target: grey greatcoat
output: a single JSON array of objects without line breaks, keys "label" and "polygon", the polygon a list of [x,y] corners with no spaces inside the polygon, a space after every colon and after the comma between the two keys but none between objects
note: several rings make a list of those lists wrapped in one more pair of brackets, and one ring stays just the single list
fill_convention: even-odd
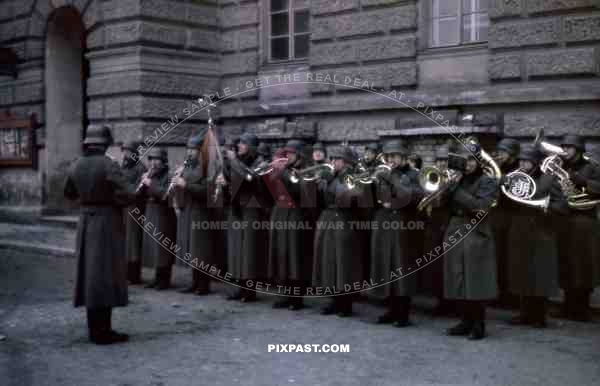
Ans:
[{"label": "grey greatcoat", "polygon": [[[304,281],[309,278],[312,267],[312,261],[314,229],[314,220],[311,216],[310,208],[302,207],[306,201],[302,197],[306,193],[308,182],[291,183],[289,170],[285,169],[281,175],[273,175],[278,181],[268,183],[273,189],[276,200],[276,204],[271,213],[271,228],[269,234],[269,244],[268,277],[278,283],[284,283],[290,280],[296,281],[300,280]],[[296,226],[295,230],[292,226]]]},{"label": "grey greatcoat", "polygon": [[[177,187],[176,186],[171,195],[171,203],[176,214],[176,231],[177,249],[176,253],[177,257],[174,264],[181,266],[189,267],[187,263],[191,255],[189,243],[191,228],[191,210],[185,210],[185,208],[188,204],[186,195],[184,191]],[[184,163],[183,174],[192,167],[188,163]],[[187,253],[188,260],[186,260],[186,255]]]},{"label": "grey greatcoat", "polygon": [[176,221],[174,212],[164,197],[170,181],[169,175],[167,167],[163,167],[151,176],[151,184],[143,190],[146,201],[146,206],[144,228],[145,230],[143,240],[143,256],[145,265],[157,268],[167,268],[171,267],[175,258],[176,244]]},{"label": "grey greatcoat", "polygon": [[[379,296],[413,296],[416,290],[416,273],[399,278],[391,278],[391,271],[398,276],[410,274],[409,267],[414,271],[417,267],[414,261],[422,256],[417,254],[415,231],[408,228],[408,221],[414,221],[415,217],[416,205],[422,195],[422,190],[418,184],[413,182],[406,173],[407,168],[396,168],[387,176],[381,178],[377,188],[377,198],[386,206],[377,209],[373,221],[379,225],[371,233],[371,262],[370,277],[376,284],[387,283],[373,290]],[[401,225],[407,229],[395,228],[393,224]]]},{"label": "grey greatcoat", "polygon": [[244,280],[262,278],[266,277],[266,261],[268,230],[260,225],[264,221],[268,221],[268,211],[272,205],[272,199],[264,184],[261,177],[255,175],[249,182],[246,178],[246,172],[244,166],[250,169],[255,169],[263,162],[262,158],[249,156],[230,161],[228,170],[230,185],[230,197],[231,207],[228,214],[227,252],[227,269],[233,278]]},{"label": "grey greatcoat", "polygon": [[[219,230],[214,228],[214,224],[217,220],[217,213],[215,208],[210,208],[208,200],[212,199],[207,180],[200,167],[194,167],[185,170],[182,177],[186,183],[184,190],[184,198],[186,205],[181,214],[189,219],[189,249],[191,256],[191,261],[194,266],[209,265],[217,265],[219,262],[218,256],[219,252],[216,248]],[[197,259],[197,265],[192,260]]]},{"label": "grey greatcoat", "polygon": [[135,199],[135,186],[128,183],[121,171],[119,165],[101,153],[94,153],[83,156],[75,163],[66,180],[64,191],[65,197],[72,200],[79,200],[81,208],[77,231],[77,272],[74,296],[74,305],[95,308],[126,306],[128,302],[127,277],[127,260],[124,254],[124,231],[123,208]]},{"label": "grey greatcoat", "polygon": [[[142,250],[143,230],[136,220],[138,213],[143,214],[145,210],[145,201],[139,194],[138,196],[133,204],[126,207],[124,211],[126,248],[126,255],[129,262],[137,262],[141,260],[142,254]],[[140,161],[130,166],[122,166],[122,171],[128,183],[136,187],[138,186],[142,176],[146,171],[145,167]]]},{"label": "grey greatcoat", "polygon": [[[591,289],[600,284],[600,239],[598,235],[600,231],[600,223],[596,217],[596,210],[582,210],[568,209],[568,216],[558,216],[557,221],[559,257],[560,287],[564,289]],[[571,174],[577,174],[588,183],[584,185],[577,185],[578,190],[583,188],[596,200],[600,198],[600,169],[583,160],[571,165],[566,164],[564,168]]]},{"label": "grey greatcoat", "polygon": [[444,239],[446,244],[444,259],[444,279],[445,297],[449,299],[476,300],[491,300],[497,296],[496,266],[494,238],[488,216],[492,204],[498,197],[498,187],[496,181],[485,175],[479,169],[474,174],[464,176],[455,190],[450,194],[449,201],[451,217]]},{"label": "grey greatcoat", "polygon": [[514,213],[511,228],[508,235],[507,274],[507,288],[510,293],[521,296],[551,297],[557,294],[558,288],[558,266],[557,241],[550,216],[558,212],[564,212],[562,193],[555,179],[538,171],[532,176],[536,182],[536,195],[531,199],[536,200],[550,195],[550,205],[546,215],[543,210],[525,205],[520,205],[520,209]]},{"label": "grey greatcoat", "polygon": [[320,187],[321,201],[324,208],[319,217],[314,242],[314,254],[312,278],[314,287],[325,287],[331,291],[349,291],[354,290],[353,285],[357,282],[362,283],[362,256],[355,251],[360,250],[360,239],[357,235],[358,230],[353,230],[351,222],[359,220],[359,212],[356,207],[361,192],[356,189],[349,189],[344,183],[344,177],[352,172],[352,168],[346,167],[327,181],[321,181]]}]

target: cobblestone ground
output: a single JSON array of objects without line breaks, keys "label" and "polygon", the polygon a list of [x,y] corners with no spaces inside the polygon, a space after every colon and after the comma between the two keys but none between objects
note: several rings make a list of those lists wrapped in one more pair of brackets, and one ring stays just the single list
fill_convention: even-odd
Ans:
[{"label": "cobblestone ground", "polygon": [[[452,319],[433,319],[421,312],[414,314],[415,326],[403,329],[372,324],[382,308],[365,303],[357,304],[358,316],[350,319],[318,315],[318,300],[311,301],[311,307],[297,313],[270,309],[272,299],[262,295],[260,302],[247,305],[225,301],[223,286],[218,286],[215,294],[205,297],[182,295],[172,290],[160,292],[131,286],[129,307],[114,311],[114,328],[132,334],[130,343],[110,346],[96,346],[87,342],[84,311],[70,306],[75,260],[0,250],[0,334],[6,337],[0,341],[0,385],[128,385],[398,385],[600,385],[600,324],[551,321],[551,327],[544,331],[510,327],[506,323],[509,312],[492,311],[488,339],[478,342],[444,336],[441,331],[456,321]],[[350,353],[267,353],[267,345],[280,343],[350,344]],[[175,283],[183,285],[188,273],[180,271]]]}]

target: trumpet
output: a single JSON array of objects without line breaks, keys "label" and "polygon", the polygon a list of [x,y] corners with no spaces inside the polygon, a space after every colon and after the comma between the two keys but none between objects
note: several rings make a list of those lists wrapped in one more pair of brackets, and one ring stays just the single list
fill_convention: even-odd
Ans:
[{"label": "trumpet", "polygon": [[500,188],[503,194],[510,199],[524,205],[542,209],[546,212],[549,206],[550,199],[549,195],[541,199],[533,200],[532,199],[537,190],[537,186],[535,180],[528,174],[519,168],[512,172],[508,173],[505,177],[505,181]]},{"label": "trumpet", "polygon": [[[590,195],[584,191],[576,188],[575,184],[571,180],[568,172],[563,167],[563,162],[561,158],[568,154],[559,146],[551,144],[543,140],[544,134],[543,127],[538,132],[534,141],[534,146],[538,147],[543,152],[549,156],[544,159],[540,167],[541,171],[545,174],[557,177],[561,189],[566,197],[568,206],[572,209],[577,210],[589,210],[593,209],[600,204],[600,199],[591,199]],[[584,159],[589,162],[598,162],[590,157],[589,153],[584,153]]]},{"label": "trumpet", "polygon": [[319,171],[325,171],[329,173],[333,173],[334,169],[333,164],[329,163],[323,163],[309,167],[299,170],[295,169],[291,169],[290,181],[293,183],[297,183],[301,180],[306,181],[313,181],[319,178]]},{"label": "trumpet", "polygon": [[421,211],[429,206],[433,202],[443,195],[449,188],[449,187],[461,177],[461,173],[452,169],[448,169],[443,171],[434,166],[426,166],[421,169],[418,176],[419,183],[422,188],[427,194],[419,203],[416,210]]}]

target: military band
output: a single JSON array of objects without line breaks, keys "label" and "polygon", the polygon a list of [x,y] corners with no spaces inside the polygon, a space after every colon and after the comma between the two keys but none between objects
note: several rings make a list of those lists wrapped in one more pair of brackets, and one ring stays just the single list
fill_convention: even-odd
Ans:
[{"label": "military band", "polygon": [[[556,146],[538,137],[533,145],[521,146],[518,140],[502,138],[491,157],[473,137],[452,147],[446,145],[435,148],[434,166],[423,165],[420,154],[411,153],[401,139],[366,145],[361,159],[349,145],[327,147],[292,138],[274,152],[250,130],[243,133],[236,144],[221,142],[222,162],[216,175],[210,172],[206,157],[207,129],[193,134],[187,143],[186,160],[169,173],[167,151],[157,147],[148,150],[149,169],[137,161],[136,143],[122,144],[124,159],[120,169],[102,158],[108,142],[97,129],[90,128],[85,143],[89,148],[66,182],[65,196],[82,201],[82,214],[78,236],[79,264],[75,304],[87,306],[91,341],[110,344],[127,338],[110,329],[110,308],[127,304],[125,272],[131,284],[140,284],[141,263],[154,268],[154,278],[146,287],[169,289],[175,255],[188,263],[193,259],[214,270],[227,269],[233,290],[227,299],[249,302],[257,300],[253,284],[268,280],[275,298],[274,307],[296,311],[304,308],[303,297],[318,294],[317,288],[327,288],[328,301],[320,313],[352,316],[356,282],[372,284],[366,295],[384,300],[388,308],[376,322],[404,328],[412,324],[410,316],[412,297],[423,292],[438,298],[436,315],[460,314],[461,322],[445,331],[449,335],[461,335],[475,341],[486,337],[485,307],[500,297],[518,299],[519,311],[509,323],[545,328],[549,299],[564,291],[564,300],[558,316],[579,321],[589,320],[589,295],[600,282],[600,243],[595,236],[600,228],[596,210],[600,202],[600,163],[586,151],[582,137],[568,135]],[[180,292],[204,295],[210,293],[211,274],[195,266],[190,287]],[[390,273],[423,260],[431,262],[417,272],[390,281]],[[156,231],[145,229],[127,213],[135,206]],[[164,237],[178,242],[176,253],[160,244]],[[411,228],[382,227],[383,223],[426,224]],[[426,258],[427,253],[443,247],[445,252],[433,259]],[[302,227],[273,227],[275,223],[310,224]],[[123,245],[124,261],[118,259],[121,249],[106,249],[108,245]],[[199,226],[226,222],[226,229]],[[359,221],[380,225],[366,228],[354,226]],[[96,230],[107,239],[94,240]],[[87,169],[96,180],[83,178]],[[97,230],[102,224],[116,227]]]}]

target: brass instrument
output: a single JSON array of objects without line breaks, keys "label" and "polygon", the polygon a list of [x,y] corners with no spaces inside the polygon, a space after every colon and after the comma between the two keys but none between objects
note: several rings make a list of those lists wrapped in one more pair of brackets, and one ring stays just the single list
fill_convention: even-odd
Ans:
[{"label": "brass instrument", "polygon": [[367,171],[357,174],[350,174],[345,177],[345,181],[346,185],[350,188],[354,188],[357,182],[364,184],[370,184],[375,183],[382,174],[386,174],[390,173],[392,169],[389,165],[385,164],[381,164],[376,166],[374,171]]},{"label": "brass instrument", "polygon": [[504,195],[510,199],[521,204],[542,209],[546,212],[549,206],[550,199],[549,195],[540,199],[534,200],[530,199],[535,195],[537,188],[535,181],[531,176],[519,169],[505,175],[505,181],[501,186],[501,190]]},{"label": "brass instrument", "polygon": [[419,203],[416,210],[421,211],[429,206],[433,202],[443,195],[453,183],[460,178],[462,174],[457,171],[449,169],[443,171],[434,166],[425,166],[420,171],[418,177],[419,184],[427,194]]},{"label": "brass instrument", "polygon": [[587,152],[582,154],[582,158],[586,161],[596,166],[596,167],[600,167],[600,160],[597,160],[592,157],[591,153],[587,153]]},{"label": "brass instrument", "polygon": [[334,173],[334,168],[333,164],[329,163],[322,163],[309,167],[299,170],[291,169],[290,181],[293,183],[297,183],[301,180],[306,181],[313,181],[319,179],[319,171],[326,171],[330,173]]},{"label": "brass instrument", "polygon": [[[577,210],[589,210],[593,209],[600,204],[600,199],[591,199],[590,195],[584,191],[577,189],[575,185],[570,179],[569,174],[563,167],[563,161],[561,158],[568,154],[559,146],[551,144],[543,140],[544,129],[539,129],[534,142],[534,146],[538,147],[543,152],[548,155],[542,162],[540,168],[543,173],[556,177],[563,193],[566,197],[568,206],[572,209]],[[587,160],[589,161],[592,158],[586,153]]]},{"label": "brass instrument", "polygon": [[[418,178],[420,185],[427,194],[417,205],[417,210],[421,211],[431,205],[431,203],[440,197],[455,183],[462,177],[462,173],[458,171],[450,169],[442,171],[432,165],[421,169]],[[482,149],[480,151],[480,157],[486,164],[483,168],[485,174],[494,179],[499,184],[502,177],[502,174],[494,158]],[[478,144],[477,140],[473,137],[468,137],[464,143],[465,146]],[[490,207],[495,207],[498,201],[493,201]]]},{"label": "brass instrument", "polygon": [[[481,159],[487,164],[483,168],[486,175],[496,180],[499,184],[502,177],[502,173],[496,161],[496,159],[489,154],[481,147],[480,153]],[[471,145],[478,144],[478,141],[473,137],[468,137],[465,142],[465,145]]]}]

